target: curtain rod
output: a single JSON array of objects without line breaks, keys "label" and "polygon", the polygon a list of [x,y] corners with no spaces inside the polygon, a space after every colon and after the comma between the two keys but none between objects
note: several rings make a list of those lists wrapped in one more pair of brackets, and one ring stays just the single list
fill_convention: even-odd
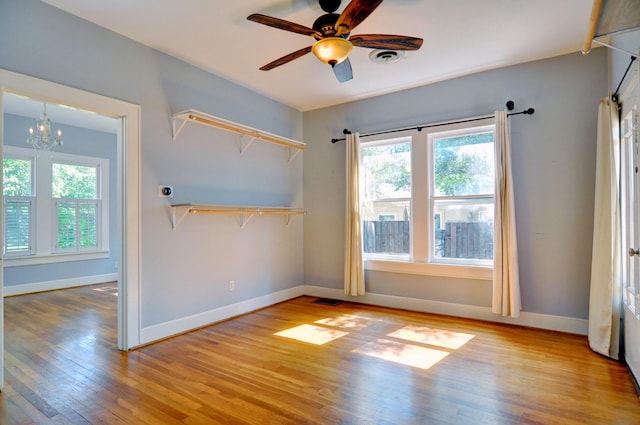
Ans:
[{"label": "curtain rod", "polygon": [[[483,116],[465,119],[454,120],[436,123],[389,130],[361,134],[361,137],[364,137],[411,130],[416,130],[420,131],[424,128],[434,127],[453,124],[477,121],[493,117],[495,115],[487,115]],[[508,113],[507,116],[520,115],[520,114],[531,115],[535,112],[534,108],[529,108],[519,112]],[[510,111],[514,109],[515,103],[511,100],[506,103],[506,108]],[[335,143],[346,140],[346,136],[345,138],[333,138],[330,142]],[[351,134],[350,130],[344,128],[343,133],[344,135]]]},{"label": "curtain rod", "polygon": [[636,56],[631,56],[629,65],[628,66],[617,87],[616,90],[612,96],[612,98],[613,102],[618,103],[620,103],[618,101],[619,91],[633,63],[637,58]]}]

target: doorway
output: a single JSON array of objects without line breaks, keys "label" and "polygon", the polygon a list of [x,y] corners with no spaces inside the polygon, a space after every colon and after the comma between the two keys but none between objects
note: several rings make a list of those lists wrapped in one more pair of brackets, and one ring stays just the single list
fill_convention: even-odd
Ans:
[{"label": "doorway", "polygon": [[[114,118],[118,121],[117,130],[117,197],[113,201],[117,203],[116,223],[119,241],[117,278],[118,284],[118,318],[117,323],[118,349],[127,350],[140,345],[140,272],[139,255],[140,243],[139,239],[140,217],[139,197],[140,139],[140,106],[99,95],[0,69],[0,148],[4,143],[3,139],[4,119],[4,94],[10,93],[54,104],[58,104]],[[3,317],[4,301],[4,291],[1,273],[0,275],[0,317]],[[4,350],[0,350],[0,389],[4,376]],[[4,347],[4,320],[0,324],[0,341]]]}]

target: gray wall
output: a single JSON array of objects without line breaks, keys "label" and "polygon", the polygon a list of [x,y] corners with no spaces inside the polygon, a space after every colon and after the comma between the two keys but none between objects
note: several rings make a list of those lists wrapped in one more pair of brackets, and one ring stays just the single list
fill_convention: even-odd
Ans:
[{"label": "gray wall", "polygon": [[[517,110],[534,107],[535,115],[511,117],[513,170],[523,311],[584,319],[588,317],[588,306],[593,210],[596,120],[599,99],[607,94],[607,52],[596,48],[589,56],[575,54],[494,70],[401,92],[304,113],[304,140],[311,146],[305,159],[304,180],[305,206],[309,212],[304,224],[304,267],[306,284],[330,288],[341,288],[343,279],[344,201],[345,148],[343,143],[333,145],[330,138],[341,137],[343,127],[362,133],[486,114],[505,107],[506,100],[515,100]],[[485,307],[491,304],[491,284],[487,281],[446,278],[366,271],[368,292]]]},{"label": "gray wall", "polygon": [[[175,192],[174,202],[302,206],[302,155],[289,165],[283,148],[257,142],[241,157],[236,146],[237,136],[202,126],[186,126],[177,143],[172,140],[170,114],[191,108],[286,137],[300,139],[302,135],[302,116],[300,112],[211,74],[35,0],[0,0],[0,68],[36,77],[141,105],[141,294],[142,326],[146,327],[185,317],[302,284],[302,218],[286,227],[283,216],[256,217],[241,230],[236,216],[189,216],[174,232],[171,227],[168,201],[158,197],[158,185],[173,184]],[[236,280],[236,292],[229,292],[227,286],[230,279]]]},{"label": "gray wall", "polygon": [[[610,71],[610,89],[612,93],[616,90],[630,62],[631,55],[619,50],[611,49],[607,49],[609,55]],[[623,33],[613,36],[610,44],[627,52],[636,52],[633,56],[637,57],[640,53],[640,30]],[[595,42],[593,45],[598,46]]]},{"label": "gray wall", "polygon": [[[116,192],[117,186],[116,135],[98,131],[55,123],[53,130],[62,129],[64,144],[57,152],[105,158],[109,160],[109,245],[109,258],[103,259],[76,261],[48,264],[8,267],[4,267],[4,285],[8,286],[47,281],[62,280],[89,276],[115,273],[119,252],[119,239],[117,233],[117,211]],[[28,118],[5,113],[4,120],[4,144],[25,148],[30,146],[25,143],[27,136],[27,129],[34,126],[34,118]]]}]

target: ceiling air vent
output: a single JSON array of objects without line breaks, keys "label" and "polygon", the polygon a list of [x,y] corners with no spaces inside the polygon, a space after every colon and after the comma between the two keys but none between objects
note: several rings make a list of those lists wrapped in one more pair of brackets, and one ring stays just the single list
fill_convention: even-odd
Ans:
[{"label": "ceiling air vent", "polygon": [[402,59],[406,56],[406,51],[385,50],[381,50],[373,50],[369,55],[370,60],[375,63],[380,64],[384,64],[393,63],[398,61]]}]

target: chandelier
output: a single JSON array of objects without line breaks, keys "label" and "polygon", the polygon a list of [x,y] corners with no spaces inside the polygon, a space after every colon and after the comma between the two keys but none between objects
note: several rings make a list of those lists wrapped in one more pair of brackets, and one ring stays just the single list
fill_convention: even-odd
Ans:
[{"label": "chandelier", "polygon": [[54,136],[51,133],[51,121],[46,112],[46,105],[45,103],[43,115],[40,118],[36,120],[36,128],[29,128],[29,137],[26,141],[35,149],[47,151],[53,151],[56,147],[64,145],[61,137],[62,132],[59,128]]}]

